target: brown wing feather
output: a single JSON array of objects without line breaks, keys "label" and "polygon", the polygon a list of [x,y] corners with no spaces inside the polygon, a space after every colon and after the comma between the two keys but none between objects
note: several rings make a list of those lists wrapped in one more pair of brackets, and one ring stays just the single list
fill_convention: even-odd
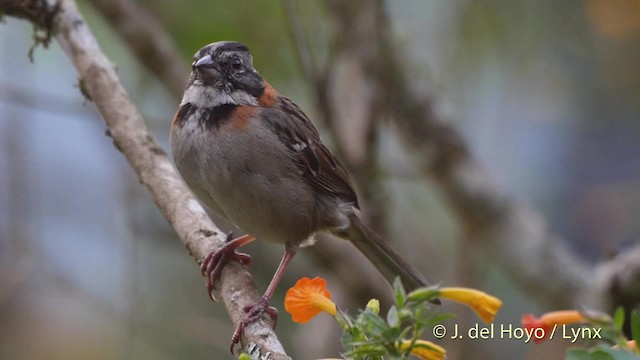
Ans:
[{"label": "brown wing feather", "polygon": [[316,129],[310,120],[295,103],[285,96],[278,96],[278,100],[265,116],[281,139],[293,152],[297,163],[300,167],[303,178],[320,191],[341,196],[347,201],[351,201],[358,208],[357,196],[353,188],[349,175],[337,158],[324,146]]}]

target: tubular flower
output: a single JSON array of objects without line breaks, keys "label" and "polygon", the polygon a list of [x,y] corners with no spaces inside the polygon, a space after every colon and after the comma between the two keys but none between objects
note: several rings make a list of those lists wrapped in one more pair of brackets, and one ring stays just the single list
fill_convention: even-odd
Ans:
[{"label": "tubular flower", "polygon": [[326,288],[326,280],[319,277],[312,279],[305,277],[297,281],[295,285],[288,290],[285,296],[285,310],[292,315],[292,321],[299,323],[306,323],[318,314],[323,311],[336,316],[337,309],[335,304],[331,300],[331,294]]},{"label": "tubular flower", "polygon": [[502,304],[501,300],[486,293],[475,289],[452,287],[439,289],[439,297],[442,298],[462,303],[468,306],[486,323],[491,323]]},{"label": "tubular flower", "polygon": [[[446,358],[446,350],[443,348],[431,342],[423,340],[417,340],[413,343],[413,347],[410,352],[410,353],[415,356],[422,360],[440,360]],[[408,349],[413,342],[409,340],[405,340],[400,343],[399,348],[400,351],[404,351]]]},{"label": "tubular flower", "polygon": [[536,329],[543,329],[545,336],[543,337],[534,337],[533,340],[537,343],[541,343],[547,338],[546,334],[550,334],[556,325],[561,325],[579,323],[585,321],[584,316],[579,311],[571,310],[565,310],[561,311],[556,311],[543,314],[540,318],[536,318],[531,314],[527,314],[523,315],[521,322],[524,328],[528,331],[532,331]]}]

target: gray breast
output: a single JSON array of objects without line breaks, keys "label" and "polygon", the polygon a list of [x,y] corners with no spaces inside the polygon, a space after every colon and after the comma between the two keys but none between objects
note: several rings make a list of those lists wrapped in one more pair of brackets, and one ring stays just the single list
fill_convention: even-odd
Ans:
[{"label": "gray breast", "polygon": [[281,143],[273,132],[263,126],[257,118],[252,118],[249,125],[241,131],[229,128],[224,131],[200,131],[194,122],[187,122],[180,128],[171,132],[172,151],[179,170],[191,188],[204,204],[228,219],[245,231],[263,240],[281,243],[287,242],[299,243],[310,237],[315,230],[318,222],[314,191],[309,184],[302,180],[287,148]]}]

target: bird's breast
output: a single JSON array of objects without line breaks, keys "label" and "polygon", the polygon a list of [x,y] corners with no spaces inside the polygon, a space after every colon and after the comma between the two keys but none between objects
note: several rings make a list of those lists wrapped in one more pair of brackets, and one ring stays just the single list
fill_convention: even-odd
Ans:
[{"label": "bird's breast", "polygon": [[277,135],[262,123],[256,109],[238,107],[232,121],[222,122],[216,127],[206,127],[197,119],[188,120],[180,127],[173,127],[171,137],[172,152],[177,166],[187,183],[204,204],[219,212],[248,233],[271,242],[300,242],[308,238],[315,230],[317,218],[314,192],[306,182],[302,181],[289,149],[278,139]]}]

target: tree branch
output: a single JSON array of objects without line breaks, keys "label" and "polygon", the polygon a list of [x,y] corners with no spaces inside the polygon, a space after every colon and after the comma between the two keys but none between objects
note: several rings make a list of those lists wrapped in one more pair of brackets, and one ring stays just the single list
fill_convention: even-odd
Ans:
[{"label": "tree branch", "polygon": [[[383,1],[356,0],[352,1],[326,0],[339,28],[335,43],[345,42],[344,34],[358,36],[357,42],[363,44],[377,44],[352,54],[358,57],[361,66],[379,88],[385,89],[386,96],[376,99],[382,103],[381,113],[388,116],[411,152],[419,155],[418,167],[424,175],[434,178],[441,187],[450,205],[469,238],[475,241],[468,245],[485,257],[499,261],[516,283],[541,302],[560,307],[578,307],[591,304],[600,305],[611,299],[611,293],[604,290],[615,285],[620,293],[626,293],[619,288],[625,286],[638,297],[638,286],[628,279],[638,279],[639,256],[620,255],[605,266],[592,268],[568,249],[564,240],[549,232],[545,221],[540,215],[524,205],[512,201],[494,185],[482,167],[476,162],[461,135],[446,121],[438,117],[432,106],[432,100],[412,87],[412,79],[401,65],[406,56],[394,44]],[[350,31],[352,25],[364,19],[376,19],[369,32]],[[610,279],[611,283],[599,287],[600,291],[592,291],[593,278]],[[623,276],[623,269],[633,275]],[[626,279],[626,281],[616,281],[612,279]],[[333,119],[339,122],[347,119]]]},{"label": "tree branch", "polygon": [[[115,146],[123,153],[143,184],[162,213],[176,231],[192,257],[197,261],[222,244],[226,237],[211,221],[178,175],[169,159],[148,130],[140,113],[132,102],[117,76],[113,66],[101,51],[93,35],[72,0],[63,0],[55,3],[42,0],[2,0],[0,4],[0,9],[4,13],[26,17],[49,34],[53,34],[73,62],[90,97],[94,101],[108,128],[107,134],[112,137]],[[231,319],[236,325],[244,315],[244,307],[256,302],[259,297],[252,276],[238,263],[229,263],[223,270],[218,285],[220,296],[225,305]],[[289,359],[266,318],[247,327],[242,338],[242,344],[253,349],[254,353],[267,354],[269,359]]]},{"label": "tree branch", "polygon": [[145,8],[134,1],[126,0],[91,0],[91,2],[113,26],[134,53],[144,64],[177,98],[181,98],[188,74],[188,69],[185,65],[185,59],[178,52],[171,37],[167,35],[163,27],[154,16]]},{"label": "tree branch", "polygon": [[640,301],[640,244],[609,261],[601,263],[594,272],[596,277],[592,287],[597,292],[609,295],[606,299],[610,303],[602,305],[614,306],[621,305],[629,309],[635,308]]}]

